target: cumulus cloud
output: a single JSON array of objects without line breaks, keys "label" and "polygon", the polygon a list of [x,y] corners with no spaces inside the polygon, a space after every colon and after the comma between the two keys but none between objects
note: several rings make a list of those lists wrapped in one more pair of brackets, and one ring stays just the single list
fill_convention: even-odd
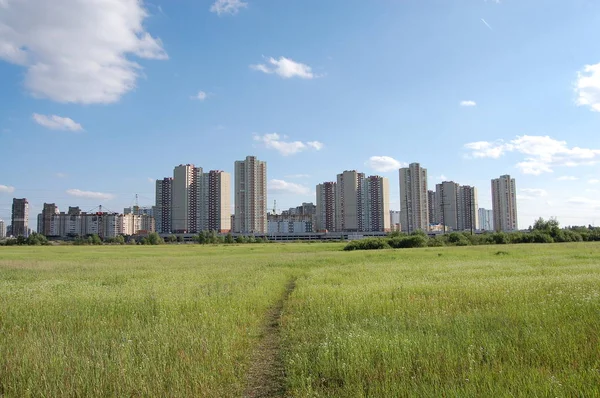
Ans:
[{"label": "cumulus cloud", "polygon": [[600,183],[600,179],[589,179],[588,182],[590,184],[596,184]]},{"label": "cumulus cloud", "polygon": [[585,66],[582,71],[578,72],[577,80],[575,85],[575,89],[577,96],[577,105],[582,106],[589,106],[593,112],[600,112],[600,63]]},{"label": "cumulus cloud", "polygon": [[493,142],[482,141],[465,144],[465,148],[472,150],[470,156],[477,158],[498,158],[507,152],[516,152],[525,155],[524,160],[515,165],[525,174],[529,174],[536,175],[553,172],[554,167],[559,166],[574,167],[584,165],[591,165],[597,163],[600,159],[600,150],[576,147],[568,147],[566,141],[562,141],[556,140],[548,136],[532,136],[524,135],[508,142],[501,140]]},{"label": "cumulus cloud", "polygon": [[196,95],[192,96],[191,99],[196,100],[204,101],[208,96],[208,94],[207,93],[203,91],[199,91]]},{"label": "cumulus cloud", "polygon": [[546,190],[542,189],[534,188],[522,188],[524,189],[520,189],[520,191],[528,195],[530,195],[536,197],[544,197],[548,195]]},{"label": "cumulus cloud", "polygon": [[558,181],[573,181],[578,180],[578,177],[572,176],[562,176],[557,178]]},{"label": "cumulus cloud", "polygon": [[0,16],[0,59],[25,67],[25,86],[32,95],[65,103],[110,103],[118,101],[121,96],[134,88],[142,67],[129,58],[133,56],[147,59],[168,59],[160,40],[152,37],[144,28],[143,22],[148,16],[141,0],[106,0],[84,1],[62,0],[2,0]]},{"label": "cumulus cloud", "polygon": [[299,184],[289,182],[282,180],[277,179],[273,179],[268,182],[268,190],[272,192],[279,192],[292,194],[305,195],[309,195],[311,190],[307,187]]},{"label": "cumulus cloud", "polygon": [[311,79],[318,77],[312,71],[311,67],[302,63],[296,62],[291,59],[281,56],[278,60],[271,57],[267,58],[267,64],[258,64],[250,65],[250,68],[267,74],[276,74],[283,78],[289,78],[298,77],[304,79]]},{"label": "cumulus cloud", "polygon": [[219,15],[226,14],[233,15],[238,13],[240,9],[248,7],[248,3],[240,0],[217,0],[210,6],[210,11]]},{"label": "cumulus cloud", "polygon": [[66,178],[69,176],[66,173],[59,172],[55,173],[55,175],[57,178]]},{"label": "cumulus cloud", "polygon": [[253,139],[264,144],[266,148],[277,150],[281,155],[286,156],[300,152],[310,148],[317,150],[321,150],[324,146],[324,144],[318,141],[303,142],[301,141],[283,141],[281,135],[275,133],[260,135],[254,133]]},{"label": "cumulus cloud", "polygon": [[98,192],[89,191],[85,191],[77,189],[68,189],[66,192],[67,194],[75,197],[87,199],[91,199],[110,200],[114,198],[113,194]]},{"label": "cumulus cloud", "polygon": [[13,193],[15,190],[15,188],[11,186],[4,185],[0,185],[0,193]]},{"label": "cumulus cloud", "polygon": [[385,172],[396,171],[402,167],[406,167],[408,165],[405,163],[403,163],[391,157],[387,156],[371,156],[367,162],[365,162],[365,165],[378,172]]},{"label": "cumulus cloud", "polygon": [[82,131],[83,127],[78,123],[67,117],[62,117],[54,115],[43,115],[34,113],[32,117],[34,121],[40,125],[49,129],[55,130],[72,131]]},{"label": "cumulus cloud", "polygon": [[465,107],[475,107],[477,105],[475,101],[469,100],[464,100],[460,102],[460,106]]}]

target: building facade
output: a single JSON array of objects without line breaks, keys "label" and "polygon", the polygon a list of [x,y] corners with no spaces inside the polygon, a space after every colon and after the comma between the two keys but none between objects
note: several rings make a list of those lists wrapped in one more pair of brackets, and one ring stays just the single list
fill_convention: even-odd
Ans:
[{"label": "building facade", "polygon": [[389,181],[387,178],[378,176],[370,176],[366,178],[367,192],[365,204],[366,223],[362,225],[361,231],[370,232],[391,232],[389,196]]},{"label": "building facade", "polygon": [[160,233],[172,233],[172,227],[171,221],[172,215],[172,203],[173,178],[166,178],[156,181],[155,205],[153,209],[156,227],[156,231]]},{"label": "building facade", "polygon": [[518,230],[516,188],[515,179],[510,177],[510,175],[503,175],[496,179],[491,179],[492,202],[493,218],[494,230],[508,232]]},{"label": "building facade", "polygon": [[437,209],[436,198],[436,192],[432,190],[428,190],[427,192],[428,202],[428,216],[429,224],[432,225],[440,223],[436,220]]},{"label": "building facade", "polygon": [[201,167],[196,167],[192,164],[180,165],[175,167],[173,175],[172,196],[172,221],[171,219],[172,232],[177,233],[193,233],[201,231],[197,227],[198,217],[198,200],[199,192],[198,183],[203,171]]},{"label": "building facade", "polygon": [[459,230],[458,224],[458,200],[459,184],[452,181],[445,181],[439,184],[436,184],[435,199],[434,220],[435,224],[442,224],[442,230]]},{"label": "building facade", "polygon": [[0,220],[0,239],[2,239],[6,238],[7,233],[6,229],[6,225],[5,222],[1,219]]},{"label": "building facade", "polygon": [[199,192],[198,197],[199,208],[198,212],[198,223],[199,231],[215,231],[219,233],[226,233],[231,232],[231,178],[230,174],[223,171],[214,170],[207,173],[203,173],[198,185]]},{"label": "building facade", "polygon": [[267,164],[253,156],[248,156],[243,160],[235,162],[235,204],[234,231],[238,233],[267,233]]},{"label": "building facade", "polygon": [[482,208],[478,208],[478,229],[482,231],[494,231],[493,216],[493,211],[488,209]]},{"label": "building facade", "polygon": [[477,231],[479,223],[477,188],[471,186],[465,185],[459,187],[458,194],[458,230],[465,231]]},{"label": "building facade", "polygon": [[29,206],[28,202],[26,198],[18,199],[13,197],[11,222],[12,230],[12,236],[16,237],[21,236],[28,237],[29,225],[28,226],[29,219]]},{"label": "building facade", "polygon": [[46,236],[51,236],[51,224],[53,215],[60,213],[58,207],[53,203],[44,203],[43,206],[41,215],[38,216],[38,227],[37,229],[38,233],[42,234]]},{"label": "building facade", "polygon": [[364,205],[366,193],[365,173],[360,173],[355,170],[350,170],[337,175],[336,194],[336,226],[335,231],[357,232],[362,230],[364,224],[366,224],[366,215]]},{"label": "building facade", "polygon": [[336,231],[336,182],[325,182],[316,186],[316,227],[317,231]]},{"label": "building facade", "polygon": [[401,220],[402,231],[409,233],[419,230],[427,231],[429,222],[429,211],[427,181],[427,170],[421,167],[419,163],[412,163],[408,167],[399,169]]}]

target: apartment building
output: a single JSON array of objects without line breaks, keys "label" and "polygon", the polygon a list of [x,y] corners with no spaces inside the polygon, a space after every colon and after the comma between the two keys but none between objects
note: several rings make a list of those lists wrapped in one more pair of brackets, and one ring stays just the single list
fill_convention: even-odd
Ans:
[{"label": "apartment building", "polygon": [[178,165],[174,168],[172,188],[172,217],[171,221],[172,225],[172,232],[177,233],[195,233],[201,231],[198,227],[198,200],[199,192],[198,183],[203,173],[202,167],[196,167],[192,164]]},{"label": "apartment building", "polygon": [[336,231],[336,182],[325,182],[316,186],[316,227],[317,231]]},{"label": "apartment building", "polygon": [[484,231],[494,231],[493,215],[493,211],[488,209],[482,208],[478,208],[478,229]]},{"label": "apartment building", "polygon": [[1,218],[0,220],[0,239],[6,238],[7,233],[6,229],[6,225],[4,221]]},{"label": "apartment building", "polygon": [[515,179],[510,177],[510,175],[503,175],[496,179],[491,180],[492,205],[494,230],[508,232],[518,230],[517,205],[516,196],[516,188]]},{"label": "apartment building", "polygon": [[26,198],[18,199],[13,197],[12,210],[11,222],[12,232],[12,236],[16,237],[21,236],[28,237],[29,233],[29,204]]},{"label": "apartment building", "polygon": [[173,185],[173,178],[164,178],[156,181],[156,186],[155,205],[153,208],[153,213],[156,225],[156,231],[160,233],[172,233],[172,209],[173,203],[172,199]]},{"label": "apartment building", "polygon": [[203,173],[198,185],[198,202],[199,206],[198,215],[198,226],[200,231],[215,231],[221,233],[226,233],[231,231],[231,177],[229,173],[218,170],[213,170],[208,173]]},{"label": "apartment building", "polygon": [[365,207],[366,207],[366,223],[362,227],[361,231],[370,232],[387,232],[391,231],[391,225],[389,215],[390,210],[389,197],[389,181],[387,178],[378,176],[370,176],[366,178],[367,192]]},{"label": "apartment building", "polygon": [[361,231],[366,223],[366,215],[364,205],[366,193],[365,173],[360,173],[355,170],[349,170],[337,175],[336,194],[336,226],[335,231],[355,232]]},{"label": "apartment building", "polygon": [[452,181],[445,181],[439,184],[436,184],[434,218],[435,224],[442,224],[445,230],[452,230],[454,231],[459,230],[458,225],[458,198],[459,184]]},{"label": "apartment building", "polygon": [[38,227],[37,229],[38,233],[42,234],[46,236],[50,236],[51,232],[51,226],[52,218],[54,215],[59,213],[59,210],[55,203],[43,203],[42,213],[38,217]]},{"label": "apartment building", "polygon": [[477,188],[467,185],[459,186],[458,195],[458,201],[457,205],[458,209],[458,230],[463,231],[474,231],[478,229],[478,224],[479,224]]},{"label": "apartment building", "polygon": [[439,223],[436,219],[437,210],[436,195],[435,191],[431,190],[427,190],[428,204],[428,217],[429,223],[430,225],[439,224]]},{"label": "apartment building", "polygon": [[427,181],[427,169],[421,167],[419,163],[411,163],[408,167],[399,169],[401,220],[402,231],[409,233],[419,230],[427,231],[429,222],[429,211]]},{"label": "apartment building", "polygon": [[238,233],[265,233],[267,229],[267,164],[253,156],[247,156],[244,160],[236,161],[234,165],[235,175],[235,204],[234,231]]}]

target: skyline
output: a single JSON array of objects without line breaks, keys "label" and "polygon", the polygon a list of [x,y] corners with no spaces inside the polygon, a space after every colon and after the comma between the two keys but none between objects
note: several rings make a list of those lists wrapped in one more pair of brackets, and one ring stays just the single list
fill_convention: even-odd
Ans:
[{"label": "skyline", "polygon": [[[600,29],[600,3],[531,0],[525,4],[508,1],[475,1],[450,4],[428,1],[417,4],[371,3],[354,0],[326,2],[289,0],[285,5],[256,0],[184,1],[177,3],[126,0],[119,9],[111,2],[87,4],[66,0],[55,0],[55,8],[40,0],[10,1],[0,2],[0,27],[11,28],[0,39],[0,153],[4,165],[0,170],[0,218],[9,222],[12,197],[29,199],[31,215],[40,213],[43,202],[92,209],[100,204],[115,212],[132,205],[137,193],[143,206],[154,204],[154,184],[176,165],[191,163],[208,170],[223,170],[233,175],[233,162],[251,154],[269,164],[267,208],[276,198],[279,209],[315,201],[315,186],[349,169],[390,179],[390,209],[399,210],[398,168],[417,161],[428,170],[428,190],[444,180],[477,187],[480,207],[491,209],[491,180],[507,173],[516,179],[519,227],[526,227],[539,217],[556,217],[562,225],[596,224],[600,215],[600,135],[600,58],[593,39]],[[71,10],[90,24],[80,24],[63,10]]]}]

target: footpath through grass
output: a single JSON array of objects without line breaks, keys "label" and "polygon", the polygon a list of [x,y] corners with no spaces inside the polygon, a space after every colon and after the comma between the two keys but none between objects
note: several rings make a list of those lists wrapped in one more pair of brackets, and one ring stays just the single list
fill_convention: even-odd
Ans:
[{"label": "footpath through grass", "polygon": [[[283,394],[298,397],[323,396],[359,397],[421,396],[600,396],[600,244],[590,243],[542,245],[524,245],[343,252],[343,244],[312,244],[225,245],[221,246],[188,245],[145,247],[0,247],[0,396],[153,396],[236,397],[247,391],[261,343],[272,351],[269,357],[283,362],[268,367],[285,370]],[[279,317],[273,341],[265,340],[265,320],[274,308]],[[278,310],[289,280],[295,280],[295,288]]]}]

